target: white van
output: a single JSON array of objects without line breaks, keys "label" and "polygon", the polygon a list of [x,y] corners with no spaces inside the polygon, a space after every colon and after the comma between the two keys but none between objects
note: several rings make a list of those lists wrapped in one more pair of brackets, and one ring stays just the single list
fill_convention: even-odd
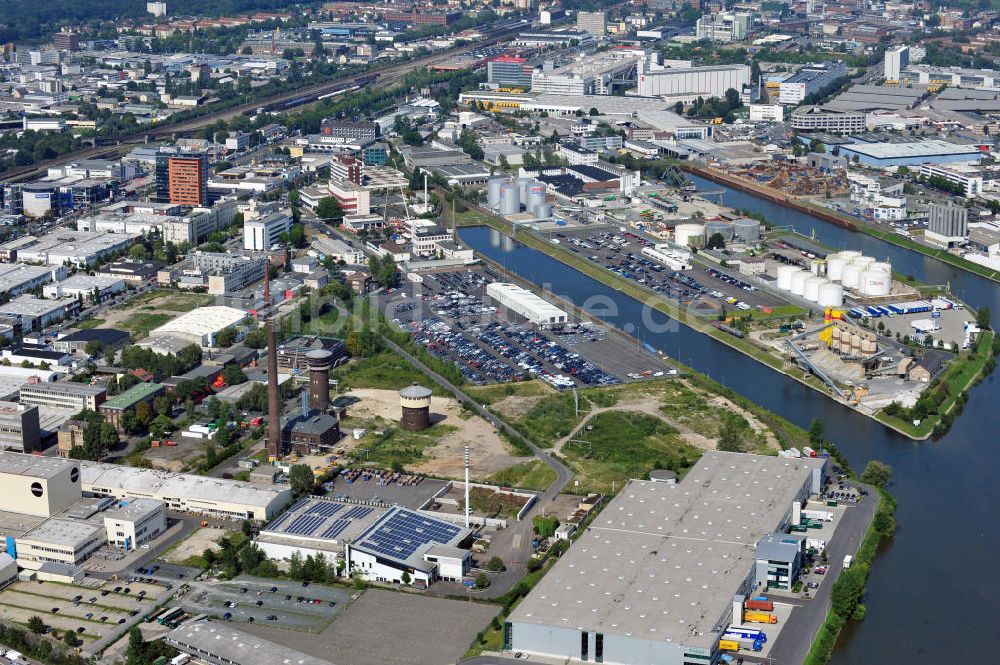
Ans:
[{"label": "white van", "polygon": [[844,557],[843,564],[843,568],[846,569],[850,568],[851,565],[853,560],[853,556],[851,555],[847,555]]}]

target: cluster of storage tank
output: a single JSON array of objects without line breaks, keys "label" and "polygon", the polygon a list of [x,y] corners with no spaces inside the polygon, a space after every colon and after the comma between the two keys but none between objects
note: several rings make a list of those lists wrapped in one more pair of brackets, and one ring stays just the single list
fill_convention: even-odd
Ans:
[{"label": "cluster of storage tank", "polygon": [[546,188],[544,183],[533,178],[520,177],[515,179],[501,178],[495,178],[488,181],[487,192],[487,208],[503,216],[511,216],[519,214],[523,210],[532,214],[533,218],[537,220],[551,219],[552,215],[552,206],[546,202]]},{"label": "cluster of storage tank", "polygon": [[885,296],[890,294],[892,282],[892,267],[890,263],[877,261],[875,258],[867,256],[855,251],[845,251],[829,255],[826,260],[826,277],[831,281],[841,283],[844,288],[855,291],[865,296]]},{"label": "cluster of storage tank", "polygon": [[675,243],[682,246],[701,245],[717,233],[721,235],[726,243],[733,242],[744,244],[758,244],[761,237],[761,223],[753,218],[740,218],[730,222],[718,220],[709,221],[704,224],[688,223],[678,224],[675,230]]},{"label": "cluster of storage tank", "polygon": [[828,280],[818,274],[790,265],[780,265],[777,270],[777,288],[788,291],[822,307],[842,307],[844,300],[843,287]]}]

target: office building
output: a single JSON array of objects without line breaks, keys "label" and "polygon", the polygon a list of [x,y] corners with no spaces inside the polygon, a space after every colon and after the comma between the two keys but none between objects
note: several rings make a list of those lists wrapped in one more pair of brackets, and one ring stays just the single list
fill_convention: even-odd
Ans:
[{"label": "office building", "polygon": [[192,151],[188,152],[178,151],[169,151],[161,149],[157,154],[155,171],[156,181],[156,196],[159,201],[183,205],[198,206],[208,206],[208,153]]},{"label": "office building", "polygon": [[21,536],[16,537],[17,564],[22,568],[36,571],[42,569],[45,564],[61,564],[65,566],[78,567],[106,542],[106,533],[103,527],[86,521],[65,519],[48,519]]},{"label": "office building", "polygon": [[19,392],[19,400],[21,404],[64,409],[77,413],[85,409],[97,411],[99,406],[105,402],[107,396],[106,389],[103,385],[92,385],[68,381],[52,382],[29,383],[22,386]]},{"label": "office building", "polygon": [[286,486],[259,486],[246,482],[110,464],[80,462],[81,486],[84,492],[99,496],[110,496],[126,501],[129,497],[156,499],[165,503],[168,510],[172,510],[232,519],[271,520],[291,501],[291,490]]},{"label": "office building", "polygon": [[353,141],[368,142],[373,141],[379,136],[379,127],[376,123],[360,121],[362,122],[345,121],[330,118],[326,118],[321,122],[320,131],[323,136],[333,137]]},{"label": "office building", "polygon": [[747,12],[722,12],[703,15],[696,23],[696,35],[698,39],[708,40],[715,43],[731,43],[745,40],[753,30],[754,26],[753,15]]},{"label": "office building", "polygon": [[244,249],[251,251],[268,251],[280,242],[281,235],[287,233],[291,226],[292,220],[290,211],[279,211],[250,220],[244,221]]},{"label": "office building", "polygon": [[167,529],[167,522],[165,505],[161,500],[145,498],[130,498],[122,501],[120,505],[103,513],[103,519],[108,544],[130,551],[154,539]]},{"label": "office building", "polygon": [[887,49],[884,58],[884,76],[887,83],[892,83],[899,82],[903,71],[907,69],[909,65],[909,48],[906,46],[899,46],[899,47]]},{"label": "office building", "polygon": [[344,215],[370,215],[370,192],[363,187],[348,180],[331,179],[328,184],[329,195],[335,198],[343,211]]},{"label": "office building", "polygon": [[849,133],[866,131],[866,114],[861,112],[845,112],[829,110],[819,106],[802,106],[792,112],[790,121],[793,129],[804,132]]},{"label": "office building", "polygon": [[59,50],[76,51],[80,49],[80,33],[68,30],[63,30],[54,34],[52,42],[54,48]]},{"label": "office building", "polygon": [[984,180],[982,171],[975,166],[957,163],[946,166],[931,164],[923,164],[920,168],[920,175],[924,177],[942,179],[960,187],[965,198],[976,198],[983,192]]},{"label": "office building", "polygon": [[81,498],[80,465],[77,461],[0,451],[0,485],[3,489],[4,511],[47,518],[65,510]]},{"label": "office building", "polygon": [[778,104],[750,104],[749,109],[749,119],[753,122],[784,122],[784,107]]},{"label": "office building", "polygon": [[789,105],[799,105],[808,98],[813,98],[831,89],[848,75],[846,65],[841,61],[827,61],[806,66],[779,84],[779,103]]},{"label": "office building", "polygon": [[606,13],[602,11],[587,12],[589,11],[577,11],[577,19],[576,24],[577,30],[586,32],[598,38],[603,37],[606,33]]},{"label": "office building", "polygon": [[525,58],[504,55],[492,58],[487,61],[487,81],[500,87],[518,88],[526,91],[531,88],[533,68]]},{"label": "office building", "polygon": [[561,660],[605,662],[626,665],[684,665],[719,661],[719,639],[725,629],[743,619],[732,615],[734,595],[752,596],[766,589],[773,580],[760,567],[756,546],[769,534],[786,531],[795,517],[795,506],[822,489],[828,470],[827,459],[794,459],[708,450],[679,483],[631,480],[508,617],[504,627],[505,649]]},{"label": "office building", "polygon": [[0,401],[0,450],[8,450],[25,453],[31,453],[41,449],[39,414],[37,406],[12,402]]},{"label": "office building", "polygon": [[961,206],[933,203],[928,208],[928,226],[925,232],[925,238],[932,243],[950,247],[964,242],[968,235],[967,209]]}]

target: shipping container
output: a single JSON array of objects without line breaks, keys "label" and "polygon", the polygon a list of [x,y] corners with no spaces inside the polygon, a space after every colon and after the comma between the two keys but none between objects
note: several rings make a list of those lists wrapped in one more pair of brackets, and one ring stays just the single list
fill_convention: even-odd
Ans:
[{"label": "shipping container", "polygon": [[770,612],[774,609],[772,601],[768,600],[749,599],[745,601],[744,606],[746,610],[752,610]]},{"label": "shipping container", "polygon": [[744,622],[754,623],[773,624],[777,624],[777,618],[775,615],[764,612],[746,611],[744,614]]},{"label": "shipping container", "polygon": [[720,650],[725,651],[735,652],[739,651],[740,647],[739,642],[732,640],[724,640],[720,640],[719,646]]}]

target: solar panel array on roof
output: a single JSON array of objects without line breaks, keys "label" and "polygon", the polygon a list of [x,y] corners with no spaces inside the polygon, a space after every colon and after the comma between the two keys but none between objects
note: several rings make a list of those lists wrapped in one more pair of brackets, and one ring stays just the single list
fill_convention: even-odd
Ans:
[{"label": "solar panel array on roof", "polygon": [[433,543],[447,543],[462,531],[460,527],[433,519],[408,511],[400,510],[386,520],[376,529],[369,533],[359,545],[374,552],[397,559],[405,559],[412,555],[422,545]]},{"label": "solar panel array on roof", "polygon": [[270,523],[266,525],[264,530],[275,530],[279,527],[299,510],[304,505],[308,502],[308,499],[302,499]]},{"label": "solar panel array on roof", "polygon": [[263,531],[276,532],[296,536],[334,539],[342,533],[356,521],[363,519],[375,512],[374,508],[363,506],[352,506],[341,503],[312,498],[306,498],[299,501],[284,513],[265,527]]}]

